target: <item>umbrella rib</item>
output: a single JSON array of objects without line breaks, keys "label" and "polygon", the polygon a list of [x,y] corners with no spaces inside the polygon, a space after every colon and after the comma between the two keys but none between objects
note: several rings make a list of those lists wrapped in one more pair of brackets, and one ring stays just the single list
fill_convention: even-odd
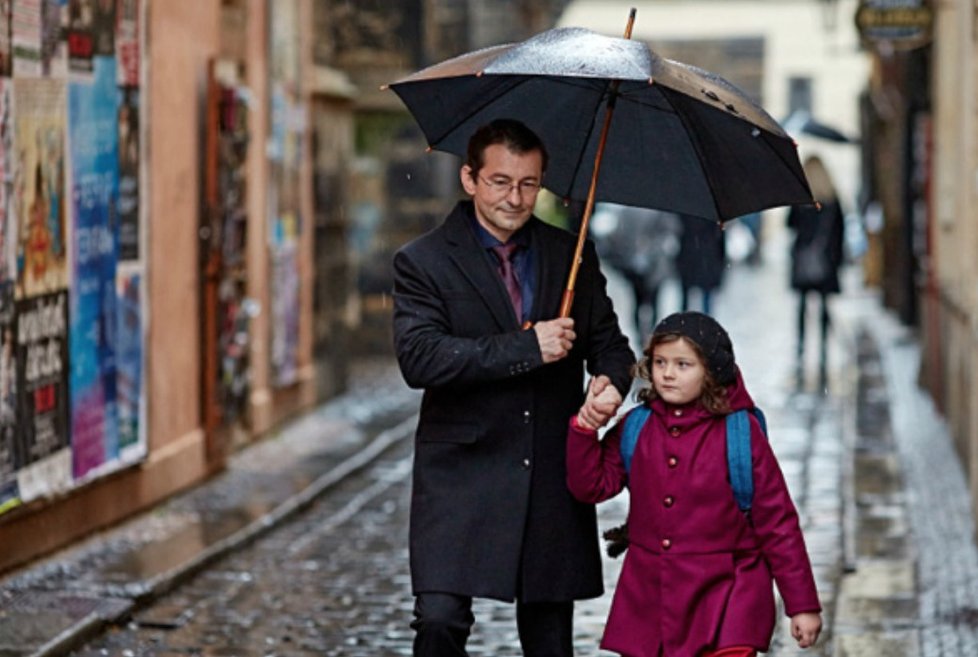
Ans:
[{"label": "umbrella rib", "polygon": [[[678,119],[683,125],[685,132],[697,154],[697,161],[701,163],[705,160],[699,142],[695,137],[695,132],[691,129],[682,113],[677,111],[668,93],[662,93],[663,97],[669,104]],[[704,174],[704,178],[710,190],[710,194],[717,217],[721,222],[725,219],[734,217],[725,217],[717,203],[718,194],[708,168],[700,164],[700,168]],[[794,175],[791,163],[782,156],[781,152],[772,147],[767,138],[763,138],[764,146]],[[759,130],[762,135],[769,135],[777,139],[778,136],[751,122],[739,117],[733,117],[753,129]],[[794,176],[804,189],[808,189],[808,184],[806,180],[798,180],[798,176]]]},{"label": "umbrella rib", "polygon": [[593,136],[597,121],[597,113],[602,103],[605,103],[611,86],[615,81],[611,80],[606,83],[604,92],[598,96],[596,104],[591,114],[592,120],[584,141],[585,147],[580,149],[576,163],[569,181],[569,187],[562,196],[570,198],[578,176],[581,170],[588,144]]},{"label": "umbrella rib", "polygon": [[703,174],[710,191],[710,197],[718,220],[722,223],[723,215],[717,203],[717,190],[708,168],[702,165],[705,159],[699,143],[682,113],[678,111],[668,93],[662,93],[662,96],[672,109],[674,114],[682,124],[685,132],[697,154],[697,161]]}]

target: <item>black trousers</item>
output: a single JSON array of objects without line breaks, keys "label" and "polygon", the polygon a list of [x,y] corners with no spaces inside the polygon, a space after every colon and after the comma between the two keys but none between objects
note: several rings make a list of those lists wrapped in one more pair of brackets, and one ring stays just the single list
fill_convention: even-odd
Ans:
[{"label": "black trousers", "polygon": [[[465,648],[474,620],[471,597],[442,593],[421,593],[416,596],[414,611],[415,620],[410,625],[416,632],[413,657],[464,657],[468,655]],[[517,601],[516,611],[518,632],[525,657],[573,657],[572,627],[573,615],[573,602],[524,603]]]}]

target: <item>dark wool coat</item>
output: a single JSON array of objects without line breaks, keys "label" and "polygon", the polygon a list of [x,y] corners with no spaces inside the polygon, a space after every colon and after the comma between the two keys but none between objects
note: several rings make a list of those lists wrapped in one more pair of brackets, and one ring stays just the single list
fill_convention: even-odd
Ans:
[{"label": "dark wool coat", "polygon": [[[652,402],[653,413],[640,432],[631,464],[628,525],[630,540],[601,647],[632,657],[695,656],[706,650],[745,645],[766,652],[776,623],[772,580],[778,584],[787,615],[821,610],[799,520],[777,460],[755,417],[750,417],[754,492],[750,521],[737,506],[728,477],[725,417],[711,414],[697,402],[675,407],[657,399]],[[595,503],[611,498],[625,488],[626,476],[620,453],[621,422],[599,443],[596,432],[570,427],[568,434],[568,486],[580,500]],[[728,393],[733,410],[752,408],[753,403],[739,377]]]},{"label": "dark wool coat", "polygon": [[[608,375],[624,397],[631,383],[629,369],[635,359],[618,325],[593,246],[588,242],[578,276],[572,313],[577,336],[570,356],[544,366],[534,330],[521,330],[500,277],[477,240],[471,225],[472,202],[461,202],[440,227],[403,247],[394,256],[394,342],[402,373],[409,386],[425,389],[416,436],[410,527],[410,557],[413,592],[445,592],[504,600],[561,601],[599,596],[603,589],[594,505],[576,501],[565,486],[566,420],[577,412],[584,398],[585,372]],[[575,246],[575,236],[533,218],[528,223],[537,274],[531,320],[555,319]]]},{"label": "dark wool coat", "polygon": [[[787,226],[795,232],[795,237],[792,247],[791,287],[796,290],[814,290],[826,293],[837,293],[841,290],[838,272],[844,257],[844,217],[839,201],[824,202],[820,210],[814,205],[792,206],[787,217]],[[827,266],[824,278],[816,283],[801,283],[798,276],[799,251],[813,244],[817,246],[818,250]]]}]

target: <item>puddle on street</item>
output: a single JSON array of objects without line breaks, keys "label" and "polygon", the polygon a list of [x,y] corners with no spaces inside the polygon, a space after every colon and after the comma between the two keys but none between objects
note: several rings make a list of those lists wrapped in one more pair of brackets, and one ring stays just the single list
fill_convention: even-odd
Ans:
[{"label": "puddle on street", "polygon": [[164,538],[145,545],[139,550],[126,553],[120,560],[106,566],[102,572],[109,581],[140,581],[152,578],[184,564],[193,559],[203,550],[243,528],[269,511],[269,505],[255,504],[251,506],[225,510],[218,516],[210,519],[204,518],[192,522]]}]

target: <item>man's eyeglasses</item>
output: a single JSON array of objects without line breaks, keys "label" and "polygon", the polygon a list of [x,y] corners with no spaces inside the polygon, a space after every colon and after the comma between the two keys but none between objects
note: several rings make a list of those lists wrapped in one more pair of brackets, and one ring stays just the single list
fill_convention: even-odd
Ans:
[{"label": "man's eyeglasses", "polygon": [[510,195],[514,189],[518,190],[521,197],[526,196],[534,196],[540,191],[541,187],[540,183],[531,181],[512,182],[507,179],[488,179],[478,175],[477,177],[488,187],[490,191],[499,195]]}]

